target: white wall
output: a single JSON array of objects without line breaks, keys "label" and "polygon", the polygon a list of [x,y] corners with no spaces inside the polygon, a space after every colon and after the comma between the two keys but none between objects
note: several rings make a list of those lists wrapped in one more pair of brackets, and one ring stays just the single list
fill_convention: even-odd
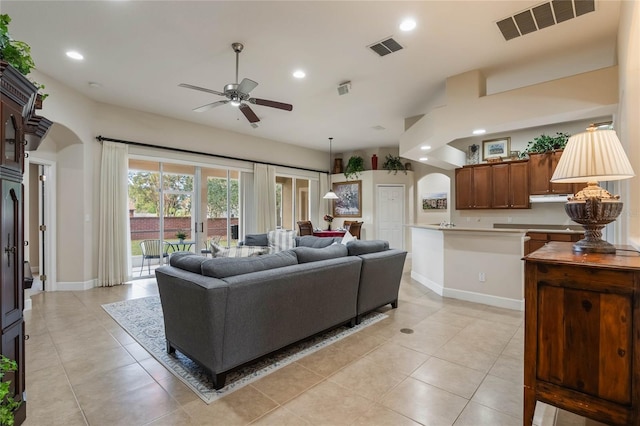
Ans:
[{"label": "white wall", "polygon": [[620,74],[619,107],[618,115],[619,119],[618,135],[629,156],[630,161],[637,177],[620,183],[620,194],[626,205],[619,220],[620,224],[621,243],[630,243],[640,250],[640,1],[622,1],[618,37],[618,57]]}]

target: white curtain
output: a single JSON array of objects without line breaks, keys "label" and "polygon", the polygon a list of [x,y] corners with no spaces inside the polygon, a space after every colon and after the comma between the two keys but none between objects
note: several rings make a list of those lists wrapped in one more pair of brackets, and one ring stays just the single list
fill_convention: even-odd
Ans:
[{"label": "white curtain", "polygon": [[127,145],[103,141],[100,189],[99,255],[98,264],[98,286],[112,286],[122,284],[129,280],[130,262],[129,222],[128,213],[128,149]]},{"label": "white curtain", "polygon": [[257,233],[263,233],[276,229],[276,182],[275,178],[276,172],[275,166],[270,166],[262,164],[254,164],[254,193],[256,216],[256,229]]}]

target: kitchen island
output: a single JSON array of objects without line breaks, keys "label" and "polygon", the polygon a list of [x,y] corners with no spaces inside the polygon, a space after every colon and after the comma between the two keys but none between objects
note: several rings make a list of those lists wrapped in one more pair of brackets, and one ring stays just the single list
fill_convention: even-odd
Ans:
[{"label": "kitchen island", "polygon": [[439,295],[468,301],[522,311],[524,307],[524,247],[527,240],[527,229],[496,229],[452,227],[414,224],[410,226],[412,230],[412,264],[411,277]]}]

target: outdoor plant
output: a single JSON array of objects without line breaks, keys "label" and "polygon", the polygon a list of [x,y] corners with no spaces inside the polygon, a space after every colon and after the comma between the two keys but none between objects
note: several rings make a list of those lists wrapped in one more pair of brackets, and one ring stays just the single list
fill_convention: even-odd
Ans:
[{"label": "outdoor plant", "polygon": [[344,174],[347,179],[354,178],[358,178],[359,174],[364,171],[364,162],[362,156],[351,156],[349,159],[347,164],[345,168]]},{"label": "outdoor plant", "polygon": [[[8,63],[23,75],[28,75],[35,66],[35,64],[31,56],[31,48],[27,43],[12,39],[9,33],[8,28],[11,18],[6,14],[0,14],[0,58]],[[44,89],[44,85],[31,81],[39,90]],[[45,94],[41,94],[41,99],[43,100],[49,95]]]},{"label": "outdoor plant", "polygon": [[399,171],[403,171],[406,175],[407,173],[406,169],[399,156],[394,156],[390,154],[386,154],[385,161],[382,166],[385,171],[386,169],[389,173],[392,171],[394,172],[394,176]]},{"label": "outdoor plant", "polygon": [[185,231],[183,230],[179,230],[176,234],[176,238],[177,238],[182,241],[183,240],[187,238],[187,235]]},{"label": "outdoor plant", "polygon": [[543,134],[529,141],[526,148],[520,156],[524,158],[527,154],[534,153],[543,153],[563,149],[566,145],[571,134],[560,132],[556,132],[556,136],[550,136]]},{"label": "outdoor plant", "polygon": [[[16,410],[21,404],[21,402],[17,402],[9,395],[11,381],[1,381],[0,384],[0,425],[6,425],[10,426],[14,424],[14,414]],[[2,355],[0,359],[0,380],[3,378],[6,373],[17,371],[17,363],[14,361]]]}]

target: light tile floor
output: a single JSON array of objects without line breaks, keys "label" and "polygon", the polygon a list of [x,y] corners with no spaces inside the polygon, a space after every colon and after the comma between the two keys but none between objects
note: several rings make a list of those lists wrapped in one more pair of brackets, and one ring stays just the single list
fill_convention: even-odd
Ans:
[{"label": "light tile floor", "polygon": [[[157,294],[155,279],[139,280],[128,285],[77,292],[40,293],[33,296],[33,309],[26,312],[27,420],[26,425],[324,425],[475,425],[508,426],[522,425],[523,313],[439,297],[410,278],[410,262],[406,262],[398,309],[383,308],[388,318],[352,336],[298,361],[210,405],[206,404],[155,360],[103,311],[101,304]],[[565,424],[584,425],[583,419],[571,415]],[[401,328],[412,328],[413,334],[400,333]]]}]

